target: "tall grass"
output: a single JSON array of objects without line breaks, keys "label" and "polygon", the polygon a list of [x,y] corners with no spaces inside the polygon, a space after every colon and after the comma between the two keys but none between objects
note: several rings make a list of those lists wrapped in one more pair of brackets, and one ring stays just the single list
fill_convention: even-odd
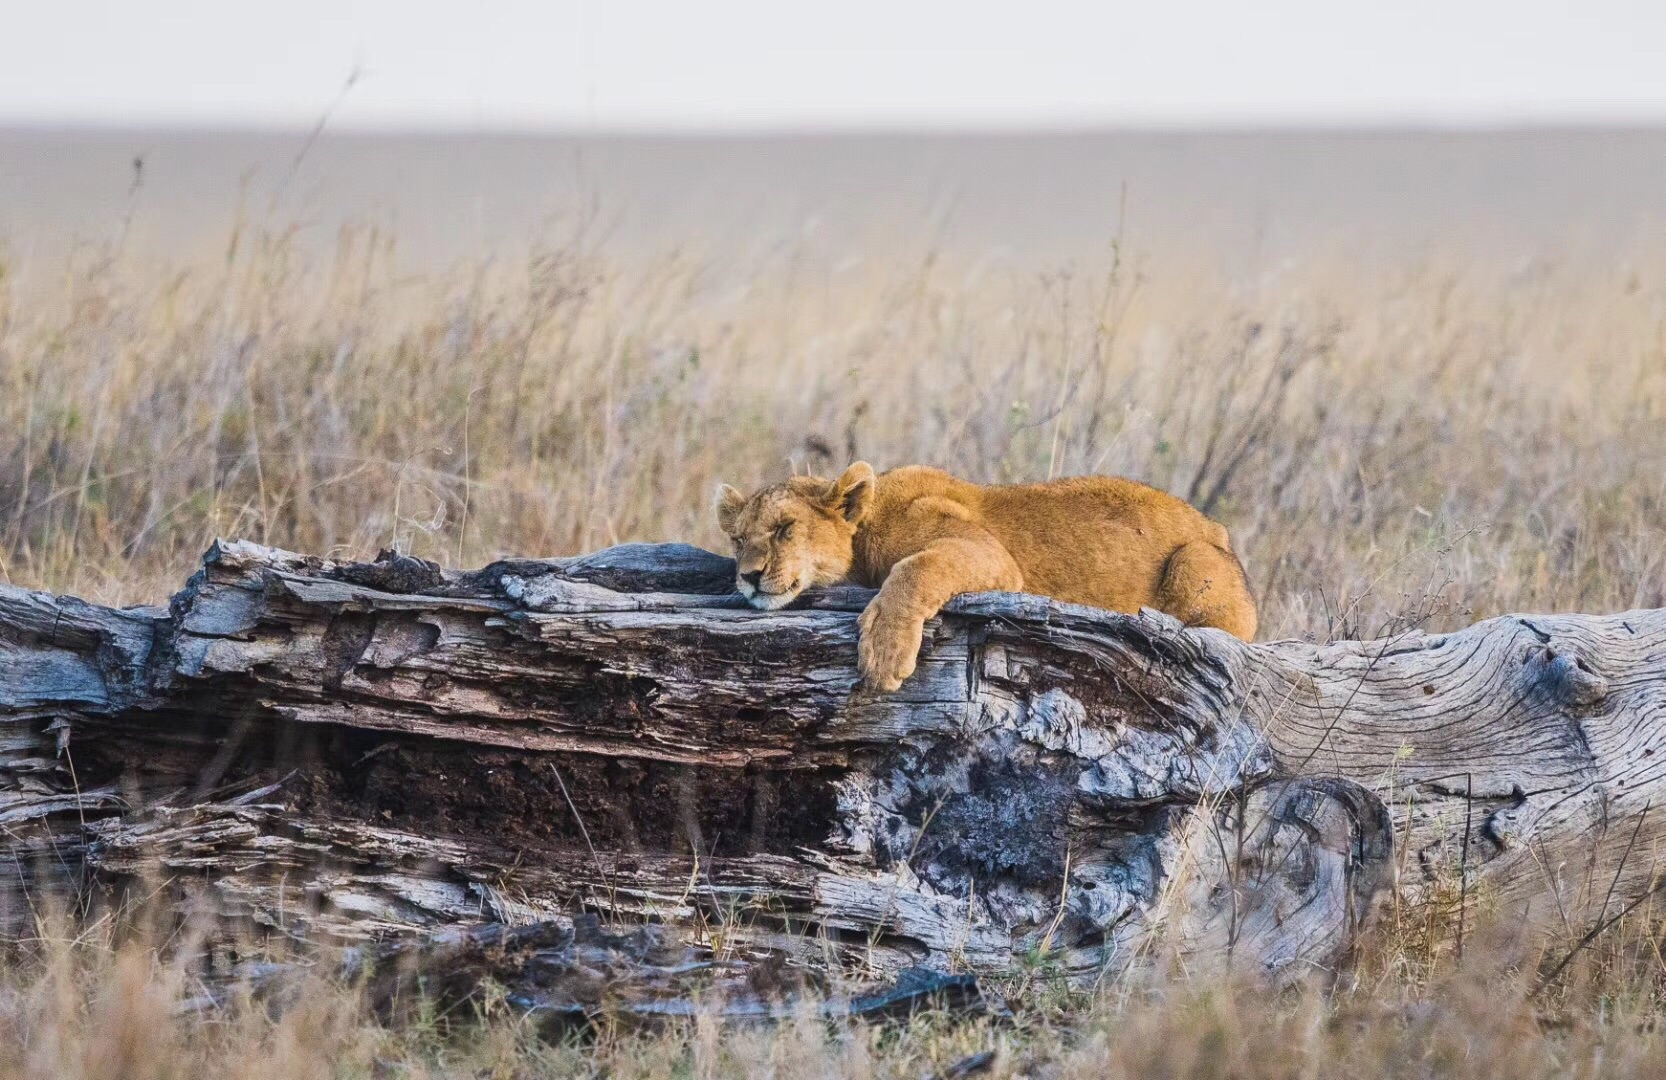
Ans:
[{"label": "tall grass", "polygon": [[988,482],[1097,471],[1132,475],[1192,498],[1230,525],[1263,604],[1263,636],[1379,635],[1411,608],[1441,626],[1515,609],[1606,610],[1666,603],[1666,263],[1617,270],[1427,262],[1369,275],[1319,260],[1231,283],[1180,264],[1154,271],[1110,244],[1071,272],[1031,276],[951,253],[840,265],[781,250],[740,270],[714,257],[611,258],[576,230],[520,265],[487,264],[414,280],[396,274],[393,238],[370,230],[343,233],[332,259],[304,260],[283,233],[238,234],[222,262],[159,270],[112,252],[88,248],[28,304],[0,281],[0,572],[13,581],[123,602],[156,600],[177,586],[212,536],[234,535],[306,550],[365,555],[389,545],[453,565],[505,554],[559,555],[630,539],[716,541],[707,501],[717,480],[746,485],[863,456],[881,467],[924,460]]},{"label": "tall grass", "polygon": [[[1092,242],[1072,269],[1037,276],[971,252],[875,253],[858,262],[820,258],[793,243],[742,263],[722,253],[619,257],[578,229],[554,237],[532,257],[411,279],[400,271],[395,237],[369,229],[343,232],[331,258],[310,257],[282,230],[240,228],[217,260],[161,268],[119,245],[84,248],[62,267],[0,262],[0,579],[120,603],[158,601],[180,584],[215,535],[359,557],[388,545],[448,564],[480,564],[501,554],[559,555],[626,540],[717,541],[707,502],[717,480],[743,485],[865,458],[881,467],[924,460],[988,482],[1102,471],[1139,477],[1195,500],[1231,527],[1261,601],[1263,637],[1355,637],[1455,625],[1510,610],[1610,610],[1666,604],[1666,260],[1616,268],[1437,257],[1371,270],[1319,256],[1242,280]],[[1279,996],[1178,980],[1090,992],[1019,978],[1012,1023],[927,1018],[896,1028],[803,1021],[761,1030],[702,1020],[652,1033],[605,1025],[579,1041],[553,1040],[488,997],[471,1023],[383,1023],[351,987],[322,983],[281,1011],[248,1001],[204,1014],[180,1009],[196,992],[187,969],[145,945],[47,927],[0,966],[0,1076],[932,1075],[988,1050],[990,1076],[1594,1075],[1662,1072],[1660,922],[1646,909],[1584,950],[1550,992],[1533,993],[1546,956],[1505,940],[1455,956],[1449,925],[1389,926],[1350,988]]]}]

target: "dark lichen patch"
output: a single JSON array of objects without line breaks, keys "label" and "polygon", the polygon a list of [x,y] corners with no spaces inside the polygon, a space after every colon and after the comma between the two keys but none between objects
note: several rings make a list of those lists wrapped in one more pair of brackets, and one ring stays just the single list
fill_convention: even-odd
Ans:
[{"label": "dark lichen patch", "polygon": [[890,775],[903,790],[892,805],[894,816],[881,819],[874,841],[875,859],[884,867],[906,859],[914,871],[942,891],[963,896],[968,887],[984,888],[997,879],[1021,886],[1056,885],[1063,872],[1078,766],[1074,759],[1037,750],[1009,733],[996,734],[971,747],[945,740],[922,750],[904,748],[875,768],[876,775]]},{"label": "dark lichen patch", "polygon": [[948,795],[920,840],[917,864],[930,865],[934,877],[986,882],[998,878],[1024,887],[1057,882],[1064,872],[1069,812],[1074,796],[1074,770],[1050,769],[1043,761],[1026,768],[1004,759],[975,761],[968,769],[969,790]]}]

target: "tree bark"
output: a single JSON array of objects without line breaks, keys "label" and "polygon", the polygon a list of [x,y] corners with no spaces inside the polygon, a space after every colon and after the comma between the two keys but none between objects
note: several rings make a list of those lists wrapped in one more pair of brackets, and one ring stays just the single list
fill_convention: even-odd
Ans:
[{"label": "tree bark", "polygon": [[711,963],[894,973],[918,964],[988,970],[1025,962],[1092,977],[1178,957],[1191,969],[1233,965],[1276,982],[1338,968],[1398,877],[1401,902],[1470,904],[1479,891],[1527,920],[1583,925],[1655,886],[1666,813],[1650,813],[1666,787],[1666,611],[1492,619],[1461,632],[1364,642],[1249,644],[1149,612],[1130,617],[1013,593],[960,596],[931,624],[917,673],[894,695],[863,693],[854,674],[856,618],[871,592],[835,588],[778,613],[752,612],[732,593],[730,560],[683,545],[630,545],[574,559],[505,562],[464,574],[392,554],[370,564],[339,563],[240,543],[219,543],[168,608],[117,609],[0,587],[0,821],[9,841],[0,870],[0,929],[14,935],[50,904],[87,908],[142,883],[182,912],[300,942],[375,942],[488,923],[571,925],[576,913],[654,924]]}]

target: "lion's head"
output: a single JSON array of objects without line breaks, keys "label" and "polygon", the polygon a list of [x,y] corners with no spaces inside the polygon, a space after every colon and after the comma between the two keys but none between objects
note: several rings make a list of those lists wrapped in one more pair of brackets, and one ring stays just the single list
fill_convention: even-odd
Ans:
[{"label": "lion's head", "polygon": [[853,562],[853,536],[873,501],[875,474],[869,465],[859,461],[834,481],[813,477],[798,477],[767,487],[748,497],[727,484],[719,486],[715,508],[720,527],[733,541],[737,570],[737,589],[753,607],[769,611],[784,606],[809,587],[835,583],[847,575]]}]

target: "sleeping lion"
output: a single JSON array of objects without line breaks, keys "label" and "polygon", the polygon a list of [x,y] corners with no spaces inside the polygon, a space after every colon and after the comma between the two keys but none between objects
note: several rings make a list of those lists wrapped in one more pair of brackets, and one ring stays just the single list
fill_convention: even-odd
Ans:
[{"label": "sleeping lion", "polygon": [[719,486],[717,520],[734,545],[738,590],[756,609],[779,609],[811,586],[848,582],[880,590],[861,615],[857,666],[867,688],[894,691],[915,669],[925,621],[957,594],[987,590],[1025,591],[1129,614],[1150,606],[1190,625],[1216,627],[1250,641],[1258,624],[1254,602],[1225,528],[1179,498],[1128,479],[1093,476],[1022,485],[985,486],[966,482],[934,468],[912,465],[876,475],[870,465],[858,461],[835,480],[796,476],[747,496],[727,485]]}]

